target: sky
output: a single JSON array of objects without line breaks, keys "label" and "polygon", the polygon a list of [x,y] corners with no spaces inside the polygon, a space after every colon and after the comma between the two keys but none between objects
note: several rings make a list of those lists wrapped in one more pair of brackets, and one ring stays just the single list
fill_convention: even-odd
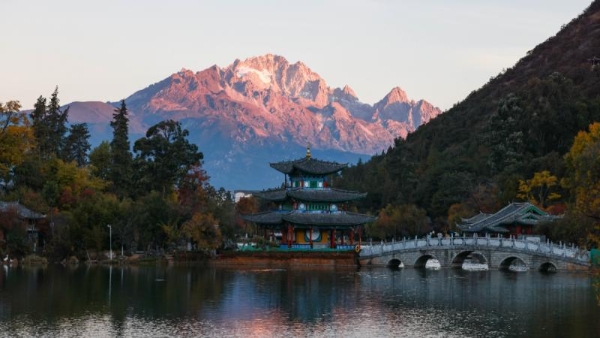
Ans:
[{"label": "sky", "polygon": [[424,99],[446,111],[504,69],[512,66],[530,50],[558,32],[562,26],[583,12],[592,0],[304,0],[300,1],[264,0],[231,1],[137,0],[70,1],[62,0],[0,0],[0,102],[19,99],[24,109],[30,109],[39,96],[49,97],[57,85],[62,105],[74,101],[118,101],[184,68],[199,71],[214,65],[225,67],[237,60],[270,53],[283,56],[291,63],[301,61],[323,78],[330,87],[350,86],[362,102],[372,104],[380,100],[394,87],[400,86],[412,100]]}]

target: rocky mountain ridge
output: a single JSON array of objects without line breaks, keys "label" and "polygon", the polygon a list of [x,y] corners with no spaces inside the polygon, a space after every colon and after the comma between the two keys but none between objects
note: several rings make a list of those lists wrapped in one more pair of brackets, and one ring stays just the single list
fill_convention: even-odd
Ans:
[{"label": "rocky mountain ridge", "polygon": [[[129,110],[132,134],[143,133],[146,128],[162,120],[171,119],[181,122],[190,132],[190,141],[197,143],[206,156],[206,167],[213,179],[221,180],[218,176],[225,172],[239,171],[234,166],[253,166],[258,164],[241,164],[242,158],[257,157],[267,161],[260,164],[265,170],[267,162],[301,156],[302,150],[309,144],[318,151],[355,154],[348,159],[352,162],[362,155],[372,155],[388,148],[397,137],[404,137],[441,113],[440,109],[423,100],[410,100],[404,91],[398,87],[392,89],[383,99],[372,106],[361,102],[350,87],[332,88],[316,73],[301,62],[291,64],[282,56],[268,54],[240,61],[236,60],[224,69],[216,65],[195,73],[191,70],[183,69],[161,81],[138,91],[125,99]],[[69,120],[73,123],[98,121],[98,110],[110,111],[109,107],[101,109],[96,101],[88,110],[83,102],[71,108]],[[102,130],[103,122],[97,122],[93,130]],[[264,157],[264,149],[270,149],[268,158]],[[112,114],[106,113],[107,123],[112,119]],[[299,154],[290,153],[290,149],[298,149]],[[109,132],[105,139],[112,138]]]}]

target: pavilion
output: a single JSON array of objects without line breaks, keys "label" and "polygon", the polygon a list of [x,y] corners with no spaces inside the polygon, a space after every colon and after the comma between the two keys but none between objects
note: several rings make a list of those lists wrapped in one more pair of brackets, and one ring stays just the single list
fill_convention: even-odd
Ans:
[{"label": "pavilion", "polygon": [[348,211],[352,201],[366,197],[365,193],[332,188],[332,176],[337,174],[348,165],[311,158],[310,146],[305,157],[297,160],[271,163],[271,167],[284,174],[284,188],[275,190],[266,190],[252,193],[257,197],[272,202],[273,210],[261,213],[249,215],[242,215],[244,219],[255,223],[262,231],[265,238],[273,238],[275,233],[281,232],[282,239],[280,244],[281,248],[310,249],[338,249],[342,250],[353,249],[359,251],[365,224],[374,221],[375,217]]}]

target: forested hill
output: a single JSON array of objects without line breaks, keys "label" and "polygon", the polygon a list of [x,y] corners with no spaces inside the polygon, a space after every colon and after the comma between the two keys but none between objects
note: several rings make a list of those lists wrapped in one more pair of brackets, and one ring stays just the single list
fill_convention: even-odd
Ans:
[{"label": "forested hill", "polygon": [[[384,153],[345,171],[340,183],[346,188],[365,191],[369,194],[362,207],[374,211],[387,205],[415,204],[425,209],[438,225],[447,221],[449,207],[460,209],[465,213],[483,211],[495,211],[507,202],[516,200],[519,179],[529,179],[537,172],[547,170],[560,179],[564,172],[564,155],[569,149],[578,131],[587,129],[591,122],[600,120],[600,58],[600,28],[600,1],[594,1],[581,15],[562,27],[558,33],[531,50],[517,64],[494,77],[486,84],[446,112],[408,136],[406,140],[397,139],[394,146]],[[562,203],[567,202],[568,195],[561,191]]]}]

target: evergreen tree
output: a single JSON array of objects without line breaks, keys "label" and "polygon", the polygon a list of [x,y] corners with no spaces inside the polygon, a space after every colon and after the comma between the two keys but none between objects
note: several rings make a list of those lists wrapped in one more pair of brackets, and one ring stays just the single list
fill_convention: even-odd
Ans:
[{"label": "evergreen tree", "polygon": [[47,154],[47,144],[42,141],[47,139],[49,134],[50,134],[49,127],[45,122],[46,114],[46,103],[47,101],[45,97],[40,96],[34,105],[34,109],[30,116],[35,139],[37,140],[37,148],[38,152],[41,157],[46,157],[45,154]]},{"label": "evergreen tree", "polygon": [[163,197],[169,192],[185,178],[186,173],[201,161],[203,157],[202,153],[198,151],[198,147],[187,140],[189,132],[181,127],[180,123],[172,120],[167,120],[159,123],[149,128],[145,137],[138,139],[134,145],[134,151],[138,154],[136,158],[136,164],[139,168],[140,177],[138,182],[147,189],[154,190],[162,192]]},{"label": "evergreen tree", "polygon": [[58,98],[58,88],[57,86],[51,96],[50,102],[46,106],[46,99],[40,96],[34,106],[34,110],[30,116],[33,122],[34,135],[37,139],[39,155],[43,158],[48,158],[52,156],[58,156],[62,154],[62,150],[65,145],[67,128],[66,124],[68,119],[68,108],[63,112],[60,106],[60,102]]},{"label": "evergreen tree", "polygon": [[111,156],[110,177],[114,184],[114,189],[119,197],[123,197],[127,195],[131,180],[132,162],[132,155],[130,151],[130,144],[128,136],[128,114],[125,101],[122,100],[120,109],[115,109],[115,114],[113,114],[113,120],[110,124],[113,129],[113,139],[110,144],[111,148]]},{"label": "evergreen tree", "polygon": [[57,86],[51,96],[50,101],[47,107],[47,117],[45,122],[47,123],[50,129],[50,133],[47,140],[48,144],[48,149],[51,154],[57,155],[61,154],[66,142],[66,136],[67,128],[66,124],[68,119],[68,108],[63,112],[60,106],[60,102],[58,98],[58,88]]},{"label": "evergreen tree", "polygon": [[75,161],[79,167],[85,166],[88,162],[88,152],[91,147],[89,141],[90,135],[86,123],[76,124],[71,126],[69,135],[66,139],[62,158],[67,162]]}]

